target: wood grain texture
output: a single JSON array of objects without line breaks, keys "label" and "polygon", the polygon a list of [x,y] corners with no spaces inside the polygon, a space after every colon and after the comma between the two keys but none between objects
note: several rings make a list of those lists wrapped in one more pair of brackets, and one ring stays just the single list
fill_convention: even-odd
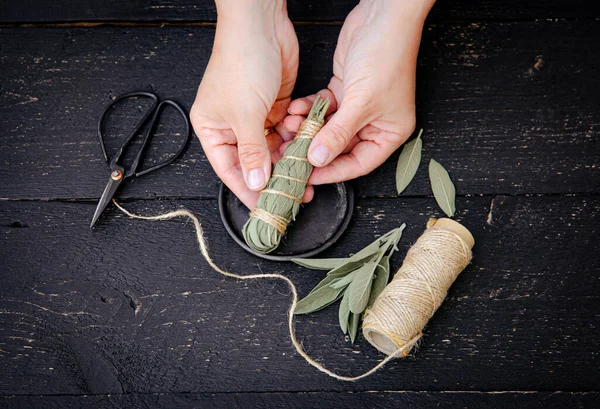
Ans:
[{"label": "wood grain texture", "polygon": [[[599,363],[599,271],[600,195],[583,196],[459,198],[457,218],[472,231],[476,240],[474,260],[453,285],[447,299],[426,328],[423,344],[412,357],[391,363],[378,374],[356,383],[342,383],[317,372],[293,351],[284,322],[290,295],[285,283],[274,281],[241,282],[220,276],[208,268],[199,253],[189,221],[149,222],[127,219],[111,207],[94,233],[87,228],[95,204],[83,202],[0,202],[0,329],[0,394],[75,394],[267,392],[327,391],[332,392],[404,390],[421,391],[598,391],[600,384],[596,372]],[[432,198],[359,199],[352,223],[340,242],[323,256],[343,257],[405,221],[409,223],[391,266],[397,269],[408,247],[421,233],[429,216],[441,215]],[[184,206],[198,215],[204,224],[211,252],[218,265],[239,273],[282,272],[292,279],[303,297],[324,275],[292,264],[261,261],[238,248],[219,222],[215,200],[143,201],[125,202],[131,210],[151,215]],[[383,357],[361,337],[352,347],[339,331],[335,307],[296,320],[298,335],[310,354],[331,369],[345,375],[361,373]]]},{"label": "wood grain texture", "polygon": [[[600,35],[600,26],[594,22],[543,21],[539,22],[429,25],[425,30],[418,70],[417,126],[424,128],[422,165],[433,157],[447,168],[457,188],[457,195],[600,192],[600,127],[597,66],[600,58],[594,47]],[[137,89],[154,90],[164,97],[174,97],[190,109],[209,56],[213,38],[213,29],[204,27],[168,28],[110,28],[0,29],[0,134],[0,199],[98,198],[108,177],[95,136],[96,121],[102,108],[117,94]],[[170,167],[130,183],[120,195],[125,198],[182,197],[216,198],[218,181],[195,139],[183,158]],[[331,72],[331,61],[339,28],[328,26],[298,26],[301,45],[301,67],[295,95],[305,95],[326,86]],[[398,151],[382,167],[356,183],[359,196],[395,196],[394,175]],[[167,151],[180,128],[168,120],[157,136],[157,152]],[[416,197],[431,194],[424,165],[404,194]],[[115,120],[111,129],[116,135],[128,129],[134,119],[131,110]]]},{"label": "wood grain texture", "polygon": [[156,407],[186,409],[196,408],[209,409],[213,408],[238,409],[256,408],[285,409],[367,407],[374,409],[384,409],[392,407],[404,407],[428,409],[435,407],[445,408],[502,409],[509,407],[517,407],[527,409],[546,409],[559,408],[580,409],[597,407],[600,403],[600,394],[595,392],[580,393],[558,392],[492,392],[488,393],[456,392],[379,392],[372,391],[341,394],[328,392],[310,393],[263,393],[259,394],[243,393],[219,394],[154,394],[142,395],[138,394],[101,396],[24,396],[0,397],[0,403],[7,409],[14,409],[38,407],[67,409],[76,408],[112,409],[147,408]]},{"label": "wood grain texture", "polygon": [[[213,0],[179,0],[174,2],[165,0],[138,0],[134,1],[100,0],[92,2],[72,0],[63,0],[55,2],[41,2],[37,0],[16,1],[12,0],[0,0],[0,22],[9,23],[73,22],[85,21],[96,22],[102,21],[151,22],[156,21],[187,22],[211,22],[216,20],[216,9]],[[431,13],[431,19],[437,21],[467,21],[560,18],[593,19],[599,16],[598,12],[583,0],[541,0],[534,2],[524,2],[516,0],[484,0],[476,2],[465,0],[438,0]],[[328,1],[308,0],[288,0],[289,15],[295,21],[343,21],[359,0],[332,0]]]}]

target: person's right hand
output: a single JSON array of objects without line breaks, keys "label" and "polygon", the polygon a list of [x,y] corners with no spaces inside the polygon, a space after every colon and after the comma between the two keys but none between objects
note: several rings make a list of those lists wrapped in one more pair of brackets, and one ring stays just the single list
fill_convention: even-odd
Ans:
[{"label": "person's right hand", "polygon": [[[320,96],[331,99],[327,122],[314,138],[307,157],[315,167],[308,181],[314,185],[340,182],[368,174],[383,163],[396,149],[408,139],[415,127],[415,94],[417,57],[425,19],[435,0],[397,0],[391,1],[363,0],[349,14],[341,29],[333,59],[333,74],[327,88],[319,92]],[[286,129],[294,132],[308,113],[316,95],[293,100],[288,108],[290,115],[284,121]]]},{"label": "person's right hand", "polygon": [[[271,164],[280,158],[279,148],[283,140],[289,140],[294,136],[283,129],[283,125],[277,125],[277,130],[266,137],[264,130],[275,126],[285,117],[297,75],[299,50],[297,38],[292,24],[288,17],[284,0],[217,0],[218,19],[213,50],[191,111],[191,121],[205,153],[216,173],[237,197],[249,208],[254,208],[260,192],[266,184],[271,174]],[[312,188],[307,190],[304,198],[311,199]]]}]

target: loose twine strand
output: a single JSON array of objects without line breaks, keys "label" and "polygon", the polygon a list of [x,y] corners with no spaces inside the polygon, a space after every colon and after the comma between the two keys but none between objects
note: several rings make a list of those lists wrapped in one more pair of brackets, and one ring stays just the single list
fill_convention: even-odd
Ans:
[{"label": "loose twine strand", "polygon": [[222,269],[213,261],[209,254],[206,241],[202,227],[198,218],[188,210],[182,209],[154,216],[143,216],[135,214],[125,209],[117,202],[113,199],[114,203],[118,209],[131,218],[152,221],[163,221],[181,217],[186,217],[192,220],[194,225],[197,240],[201,254],[213,270],[225,276],[235,278],[241,280],[266,279],[277,279],[285,281],[292,293],[292,301],[288,313],[288,328],[291,341],[297,352],[311,365],[320,371],[336,379],[344,381],[355,381],[367,377],[376,372],[393,359],[407,351],[418,341],[420,335],[415,337],[407,343],[385,358],[371,369],[355,377],[351,377],[339,375],[323,366],[308,355],[304,350],[301,344],[297,339],[293,325],[294,321],[294,313],[298,300],[298,296],[296,288],[292,281],[288,278],[281,274],[273,273],[266,273],[246,275],[241,275],[229,272]]}]

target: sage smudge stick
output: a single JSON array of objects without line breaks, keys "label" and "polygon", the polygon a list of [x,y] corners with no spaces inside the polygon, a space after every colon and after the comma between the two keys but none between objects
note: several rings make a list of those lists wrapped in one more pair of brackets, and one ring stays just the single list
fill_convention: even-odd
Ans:
[{"label": "sage smudge stick", "polygon": [[243,236],[249,247],[258,252],[264,254],[270,253],[277,248],[290,222],[294,220],[299,211],[301,202],[313,167],[307,159],[308,151],[313,138],[323,126],[325,116],[330,100],[317,97],[307,118],[301,125],[296,136],[286,149],[282,158],[275,165],[270,179],[266,187],[261,193],[255,209],[250,214],[250,218],[243,227]]}]

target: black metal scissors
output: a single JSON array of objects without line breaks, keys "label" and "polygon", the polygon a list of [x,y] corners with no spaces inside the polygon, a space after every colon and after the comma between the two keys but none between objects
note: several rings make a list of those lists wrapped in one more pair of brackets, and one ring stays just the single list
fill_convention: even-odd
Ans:
[{"label": "black metal scissors", "polygon": [[[95,211],[90,227],[92,228],[109,203],[124,180],[133,177],[142,176],[166,166],[170,164],[182,154],[189,140],[190,128],[189,120],[183,108],[172,100],[163,100],[159,102],[158,96],[148,92],[133,92],[120,95],[105,108],[98,123],[98,137],[106,163],[110,162],[110,177]],[[168,105],[174,107],[184,120],[185,129],[183,139],[179,150],[162,162],[143,170],[137,171],[148,143],[156,130],[161,111]],[[119,102],[129,98],[148,98],[152,99],[152,105],[136,125],[112,158],[108,157],[104,141],[104,130],[106,119],[113,106]],[[130,167],[126,170],[121,162],[125,153],[134,138],[151,117],[150,123],[144,135],[139,149]]]}]

